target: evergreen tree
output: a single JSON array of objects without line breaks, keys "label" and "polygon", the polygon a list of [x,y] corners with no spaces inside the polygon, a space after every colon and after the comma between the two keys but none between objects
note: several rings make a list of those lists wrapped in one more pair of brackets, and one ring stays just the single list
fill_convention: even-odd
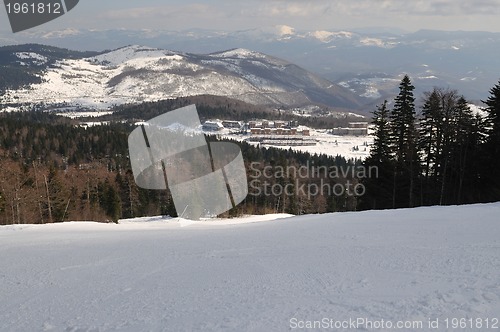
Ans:
[{"label": "evergreen tree", "polygon": [[423,152],[424,162],[424,189],[423,198],[422,202],[424,205],[433,204],[434,201],[432,196],[435,191],[435,167],[437,160],[441,143],[441,130],[443,117],[442,112],[440,93],[439,89],[435,89],[431,92],[426,94],[421,114],[422,116],[420,123],[419,144],[419,149]]},{"label": "evergreen tree", "polygon": [[488,106],[484,109],[488,112],[487,121],[487,140],[485,146],[484,152],[487,159],[486,163],[487,167],[485,172],[489,182],[488,188],[491,194],[488,200],[495,201],[500,200],[500,174],[498,171],[500,168],[500,80],[490,91],[490,96],[484,103]]},{"label": "evergreen tree", "polygon": [[424,172],[425,178],[424,183],[423,204],[445,204],[450,197],[449,193],[453,190],[450,182],[450,169],[455,157],[454,152],[457,133],[457,122],[459,117],[458,104],[459,97],[456,91],[452,90],[445,90],[436,88],[431,92],[426,94],[422,111],[422,119],[420,125],[420,133],[419,146],[423,153],[424,157]]},{"label": "evergreen tree", "polygon": [[457,109],[458,97],[456,90],[440,90],[440,94],[442,113],[442,120],[440,124],[440,129],[438,155],[436,162],[436,178],[438,179],[439,205],[451,204],[452,189],[452,177],[451,170],[454,156],[453,154],[454,146],[456,143],[456,131],[458,115]]},{"label": "evergreen tree", "polygon": [[413,92],[415,88],[412,84],[408,75],[405,75],[400,84],[399,88],[400,92],[396,98],[394,107],[390,115],[391,125],[391,144],[394,151],[395,163],[395,170],[393,176],[393,207],[413,207],[415,203],[415,192],[420,170],[419,159],[419,155],[417,145],[417,140],[415,100]]},{"label": "evergreen tree", "polygon": [[410,142],[413,137],[413,132],[415,128],[416,115],[413,92],[415,88],[411,83],[409,76],[405,75],[400,84],[399,89],[400,90],[399,94],[395,99],[395,105],[390,115],[391,125],[392,140],[396,161],[404,161],[408,159]]},{"label": "evergreen tree", "polygon": [[111,218],[112,221],[117,222],[121,215],[121,202],[120,197],[118,193],[114,187],[107,178],[103,183],[98,184],[98,197],[100,205],[105,212],[107,216]]},{"label": "evergreen tree", "polygon": [[382,105],[378,106],[377,109],[373,113],[373,123],[375,127],[374,139],[374,143],[369,158],[373,160],[374,163],[382,163],[391,159],[390,132],[389,111],[387,107],[387,100],[385,100]]},{"label": "evergreen tree", "polygon": [[453,201],[454,204],[463,204],[463,195],[465,184],[467,179],[472,179],[476,177],[476,173],[472,168],[470,164],[470,158],[474,153],[475,149],[474,134],[475,130],[474,125],[474,116],[465,98],[462,96],[457,100],[456,111],[456,135],[453,153],[453,167],[452,167],[455,183],[453,193],[454,194]]},{"label": "evergreen tree", "polygon": [[64,186],[60,179],[56,168],[52,166],[49,171],[49,174],[46,180],[47,202],[46,210],[47,208],[48,218],[49,222],[63,222],[65,217],[66,207],[68,203],[68,195],[64,190]]},{"label": "evergreen tree", "polygon": [[364,163],[365,170],[376,166],[378,173],[378,178],[369,178],[363,179],[363,184],[366,189],[365,196],[360,198],[359,204],[361,209],[384,209],[392,207],[392,175],[394,171],[394,166],[391,149],[390,132],[389,111],[387,107],[387,100],[373,112],[374,138],[374,142],[369,156]]},{"label": "evergreen tree", "polygon": [[419,145],[424,157],[423,163],[424,167],[423,204],[427,205],[436,204],[457,204],[474,201],[473,197],[477,192],[478,182],[480,178],[479,171],[480,147],[483,128],[481,118],[475,117],[465,98],[453,90],[446,90],[435,88],[432,92],[426,93],[420,125],[420,134]]},{"label": "evergreen tree", "polygon": [[487,120],[490,127],[488,134],[488,143],[492,144],[495,143],[495,148],[494,152],[497,157],[500,153],[500,80],[490,91],[490,95],[488,99],[484,102],[487,106],[486,110],[488,113]]}]

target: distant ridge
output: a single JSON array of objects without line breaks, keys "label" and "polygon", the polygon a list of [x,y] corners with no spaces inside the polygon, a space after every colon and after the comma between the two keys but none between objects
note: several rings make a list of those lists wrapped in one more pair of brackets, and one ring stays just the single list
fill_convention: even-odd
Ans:
[{"label": "distant ridge", "polygon": [[5,104],[27,103],[66,104],[99,108],[105,108],[116,105],[199,95],[214,95],[227,97],[258,105],[281,107],[297,107],[313,105],[323,105],[334,108],[357,110],[363,105],[363,100],[351,91],[287,61],[261,53],[241,48],[208,54],[197,54],[178,52],[136,45],[128,46],[100,54],[74,53],[59,52],[57,57],[49,57],[43,46],[39,46],[40,51],[32,47],[28,53],[25,46],[21,45],[3,49],[4,55],[8,49],[9,67],[27,71],[37,70],[36,75],[40,80],[28,81],[25,87],[10,88],[2,98]]}]

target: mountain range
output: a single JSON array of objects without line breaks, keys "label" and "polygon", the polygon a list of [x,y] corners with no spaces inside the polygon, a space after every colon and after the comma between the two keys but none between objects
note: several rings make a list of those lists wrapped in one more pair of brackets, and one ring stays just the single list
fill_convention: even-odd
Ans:
[{"label": "mountain range", "polygon": [[101,109],[116,105],[199,95],[216,95],[240,100],[256,105],[290,108],[314,105],[326,106],[344,110],[358,110],[366,101],[348,89],[323,78],[287,61],[260,53],[245,49],[236,49],[208,54],[199,54],[179,52],[141,46],[129,46],[101,53],[82,53],[58,50],[54,48],[40,45],[22,45],[18,47],[0,48],[3,68],[16,68],[32,79],[21,84],[4,86],[5,91],[1,100],[4,104],[11,105],[42,103],[52,105],[65,105],[87,107]]},{"label": "mountain range", "polygon": [[0,45],[34,42],[81,50],[99,50],[117,48],[124,45],[137,44],[189,53],[206,54],[234,48],[247,48],[284,59],[335,83],[342,85],[362,98],[368,98],[375,104],[394,96],[403,74],[409,74],[417,89],[417,95],[436,86],[456,89],[472,102],[487,98],[489,89],[497,82],[500,75],[500,63],[497,58],[500,51],[500,33],[455,31],[439,31],[425,30],[409,33],[396,30],[371,28],[349,31],[326,30],[320,31],[300,31],[288,26],[282,26],[230,32],[195,29],[180,31],[126,30],[84,30],[70,29],[59,31],[31,31],[17,34],[15,41],[8,35],[0,35]]}]

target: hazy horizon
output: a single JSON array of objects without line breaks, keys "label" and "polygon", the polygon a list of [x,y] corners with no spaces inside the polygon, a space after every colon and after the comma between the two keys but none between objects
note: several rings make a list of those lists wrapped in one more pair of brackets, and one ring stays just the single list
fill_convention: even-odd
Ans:
[{"label": "hazy horizon", "polygon": [[[109,0],[105,2],[99,2],[95,0],[81,1],[74,10],[58,19],[27,32],[53,31],[71,29],[106,30],[110,29],[179,31],[193,29],[232,31],[249,30],[262,27],[270,27],[283,25],[292,27],[298,30],[361,30],[376,27],[412,32],[420,30],[469,31],[500,32],[500,22],[498,18],[500,11],[500,0],[484,0],[477,2],[451,0],[402,2],[395,0],[360,0],[349,3],[343,3],[339,1],[317,0],[306,1],[294,0],[250,0],[243,3],[225,0],[213,0],[209,4],[195,0],[170,0],[167,4],[159,0],[145,0],[138,2],[125,2],[117,0]],[[11,32],[5,10],[0,10],[0,33]]]}]

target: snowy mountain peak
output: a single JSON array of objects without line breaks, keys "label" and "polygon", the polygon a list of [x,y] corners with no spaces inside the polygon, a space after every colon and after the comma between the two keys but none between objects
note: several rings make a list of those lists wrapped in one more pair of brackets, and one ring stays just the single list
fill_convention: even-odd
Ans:
[{"label": "snowy mountain peak", "polygon": [[236,49],[232,49],[225,51],[211,54],[212,56],[222,58],[241,58],[239,59],[248,58],[264,58],[267,56],[263,54],[258,52],[243,48],[234,48]]},{"label": "snowy mountain peak", "polygon": [[278,25],[277,27],[276,25],[277,34],[282,37],[287,36],[294,35],[295,33],[295,28],[285,25]]},{"label": "snowy mountain peak", "polygon": [[352,39],[354,35],[352,32],[342,31],[334,32],[322,30],[318,31],[310,32],[309,36],[317,39],[325,43],[328,43],[336,39]]},{"label": "snowy mountain peak", "polygon": [[124,63],[137,59],[155,59],[174,56],[178,59],[182,59],[181,55],[174,52],[144,46],[136,45],[129,46],[123,47],[115,50],[89,59],[91,62],[104,64],[106,65],[117,66]]}]

